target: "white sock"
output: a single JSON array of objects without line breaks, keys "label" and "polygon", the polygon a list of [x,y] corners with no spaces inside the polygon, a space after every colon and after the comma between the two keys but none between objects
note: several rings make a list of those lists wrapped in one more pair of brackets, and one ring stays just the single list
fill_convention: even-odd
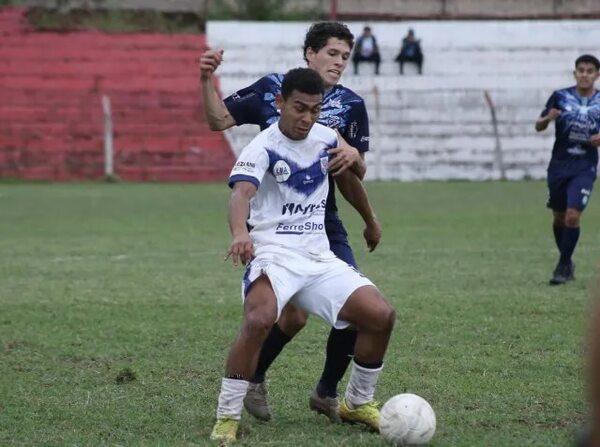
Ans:
[{"label": "white sock", "polygon": [[228,418],[239,420],[240,421],[243,407],[243,400],[245,396],[249,385],[249,381],[227,378],[223,378],[222,381],[221,391],[218,398],[217,419]]},{"label": "white sock", "polygon": [[352,409],[372,401],[374,396],[375,390],[379,375],[383,368],[383,366],[376,369],[365,368],[358,365],[352,360],[352,372],[346,389],[345,396],[346,401],[351,408]]}]

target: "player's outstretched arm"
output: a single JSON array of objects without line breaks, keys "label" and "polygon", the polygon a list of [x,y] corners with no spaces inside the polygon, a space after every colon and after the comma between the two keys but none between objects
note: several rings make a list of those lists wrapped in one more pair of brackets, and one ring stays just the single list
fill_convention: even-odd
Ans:
[{"label": "player's outstretched arm", "polygon": [[561,112],[559,109],[551,108],[547,115],[543,117],[538,118],[535,124],[535,129],[539,132],[545,130],[551,122],[555,120],[559,116]]},{"label": "player's outstretched arm", "polygon": [[362,180],[366,172],[366,164],[364,160],[364,156],[355,148],[349,145],[336,129],[339,144],[337,148],[331,149],[327,152],[333,156],[328,168],[334,177],[340,174],[349,168]]},{"label": "player's outstretched arm", "polygon": [[229,249],[225,257],[225,261],[231,256],[234,265],[236,266],[240,263],[244,265],[248,263],[254,254],[254,249],[247,227],[247,218],[249,214],[249,206],[251,198],[256,194],[257,188],[253,183],[245,181],[235,182],[230,200],[228,220],[232,237],[232,241]]},{"label": "player's outstretched arm", "polygon": [[369,201],[367,193],[360,179],[350,170],[346,170],[335,177],[336,183],[340,191],[344,197],[356,210],[362,218],[365,224],[365,228],[363,234],[368,247],[371,252],[376,248],[380,241],[382,234],[381,226],[375,214]]},{"label": "player's outstretched arm", "polygon": [[203,103],[205,113],[209,126],[211,130],[225,130],[237,124],[220,97],[214,85],[212,77],[218,66],[222,63],[224,50],[220,49],[218,50],[206,50],[200,57],[199,66],[200,64],[200,77],[202,89]]}]

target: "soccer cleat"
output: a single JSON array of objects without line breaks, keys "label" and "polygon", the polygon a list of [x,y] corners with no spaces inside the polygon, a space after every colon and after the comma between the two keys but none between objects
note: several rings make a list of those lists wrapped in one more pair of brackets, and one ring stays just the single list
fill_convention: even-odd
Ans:
[{"label": "soccer cleat", "polygon": [[352,423],[358,423],[363,424],[372,431],[377,432],[379,431],[379,420],[380,412],[378,406],[379,405],[376,401],[372,401],[359,406],[351,410],[345,398],[341,402],[339,409],[339,416],[343,422]]},{"label": "soccer cleat", "polygon": [[213,428],[210,438],[211,440],[219,442],[219,445],[226,445],[229,443],[234,443],[237,439],[237,431],[239,427],[240,422],[237,420],[229,418],[216,419],[217,420]]},{"label": "soccer cleat", "polygon": [[550,285],[560,285],[564,284],[568,281],[575,279],[574,274],[574,265],[572,264],[568,265],[558,264],[553,273],[552,277],[549,282]]},{"label": "soccer cleat", "polygon": [[246,409],[251,415],[260,420],[265,421],[269,421],[271,418],[271,412],[267,397],[268,396],[266,386],[264,382],[260,383],[250,383],[245,397],[243,402]]},{"label": "soccer cleat", "polygon": [[329,418],[332,423],[338,423],[342,422],[339,413],[339,399],[336,397],[320,397],[316,390],[314,390],[311,395],[309,401],[309,405],[310,409]]}]

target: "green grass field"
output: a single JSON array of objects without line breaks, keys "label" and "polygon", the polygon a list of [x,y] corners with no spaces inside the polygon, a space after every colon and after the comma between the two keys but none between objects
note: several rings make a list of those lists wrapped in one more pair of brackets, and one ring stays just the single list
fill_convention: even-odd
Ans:
[{"label": "green grass field", "polygon": [[[70,446],[133,445],[166,446],[208,445],[225,355],[238,329],[241,313],[239,287],[242,271],[222,261],[229,242],[226,212],[229,191],[225,185],[125,184],[6,184],[0,186],[0,446]],[[345,206],[342,211],[360,267],[390,299],[397,309],[398,319],[376,396],[382,401],[400,392],[414,392],[428,399],[437,412],[438,424],[433,446],[570,446],[573,432],[584,420],[586,411],[583,371],[583,341],[590,294],[600,253],[600,198],[594,196],[583,218],[582,235],[576,254],[577,281],[556,289],[546,285],[558,256],[551,235],[550,213],[544,207],[546,192],[543,182],[455,183],[368,183],[368,190],[385,230],[382,243],[374,253],[367,253],[358,216]],[[303,446],[385,446],[381,439],[354,426],[333,425],[308,410],[308,397],[321,371],[328,326],[313,317],[307,327],[286,349],[270,371],[269,382],[275,420],[265,424],[244,415],[240,445]]]}]

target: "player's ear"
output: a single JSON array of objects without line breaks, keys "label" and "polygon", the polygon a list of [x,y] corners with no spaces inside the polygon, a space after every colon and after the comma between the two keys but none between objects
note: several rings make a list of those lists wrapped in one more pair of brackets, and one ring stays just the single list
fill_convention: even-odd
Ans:
[{"label": "player's ear", "polygon": [[313,49],[312,47],[308,47],[305,52],[305,57],[309,64],[314,57],[316,53]]},{"label": "player's ear", "polygon": [[283,107],[284,100],[281,94],[277,94],[275,100],[276,106],[278,110],[281,110]]}]

